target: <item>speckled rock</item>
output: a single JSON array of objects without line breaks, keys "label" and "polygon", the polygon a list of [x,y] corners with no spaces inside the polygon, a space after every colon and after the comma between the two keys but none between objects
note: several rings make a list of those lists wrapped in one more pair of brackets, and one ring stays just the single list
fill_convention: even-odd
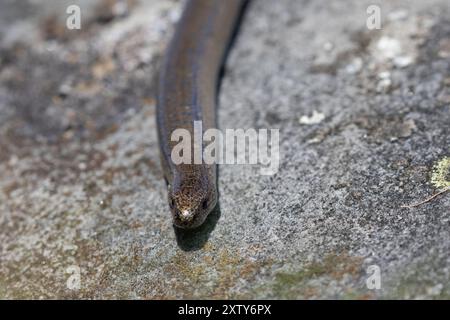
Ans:
[{"label": "speckled rock", "polygon": [[[159,159],[155,122],[154,80],[162,54],[182,9],[182,2],[170,0],[126,1],[1,1],[0,12],[0,298],[136,298],[140,299],[171,298],[450,298],[450,194],[445,194],[419,207],[408,209],[400,207],[428,198],[450,179],[444,167],[450,154],[450,8],[447,0],[379,1],[383,20],[381,30],[368,30],[366,9],[372,1],[350,0],[341,1],[253,0],[247,9],[238,37],[229,55],[219,97],[219,128],[280,128],[281,163],[277,175],[261,176],[255,168],[241,165],[221,165],[219,172],[220,204],[201,229],[184,233],[173,229]],[[79,4],[82,11],[82,30],[65,29],[66,5]],[[380,269],[381,288],[375,291],[366,286],[372,264]]]}]

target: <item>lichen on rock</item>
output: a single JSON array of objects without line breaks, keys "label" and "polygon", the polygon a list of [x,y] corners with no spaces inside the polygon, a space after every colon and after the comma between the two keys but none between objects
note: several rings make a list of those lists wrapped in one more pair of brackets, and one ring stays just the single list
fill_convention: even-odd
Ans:
[{"label": "lichen on rock", "polygon": [[450,157],[445,157],[440,160],[434,165],[433,171],[431,179],[432,184],[437,188],[450,188]]}]

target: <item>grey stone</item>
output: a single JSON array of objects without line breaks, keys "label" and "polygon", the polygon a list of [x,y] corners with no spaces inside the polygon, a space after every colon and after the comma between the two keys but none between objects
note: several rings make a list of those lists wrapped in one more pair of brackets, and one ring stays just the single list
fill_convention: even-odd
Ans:
[{"label": "grey stone", "polygon": [[[381,31],[366,29],[368,1],[354,0],[339,1],[255,0],[249,4],[239,35],[229,55],[219,97],[219,128],[280,128],[281,169],[275,176],[261,176],[255,168],[241,165],[221,165],[219,171],[220,205],[200,230],[184,233],[173,230],[159,159],[155,122],[154,77],[181,8],[180,1],[154,0],[150,1],[128,1],[129,7],[119,15],[100,16],[99,1],[80,1],[83,17],[82,30],[65,30],[65,3],[61,1],[0,2],[0,298],[340,298],[450,298],[449,219],[450,196],[445,194],[424,205],[406,210],[400,206],[422,200],[438,191],[429,181],[435,163],[450,155],[450,61],[446,53],[450,31],[448,0],[379,1],[384,19]],[[370,265],[378,265],[381,273],[381,290],[370,290],[366,285]],[[317,111],[327,117],[313,125],[300,125],[299,118]],[[394,40],[397,49],[386,55],[377,43],[383,36]],[[72,280],[78,267],[81,273],[79,286]]]}]

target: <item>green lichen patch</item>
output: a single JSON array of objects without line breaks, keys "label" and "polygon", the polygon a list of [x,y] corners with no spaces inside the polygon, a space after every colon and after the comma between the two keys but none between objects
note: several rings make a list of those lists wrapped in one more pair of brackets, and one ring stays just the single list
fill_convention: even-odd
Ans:
[{"label": "green lichen patch", "polygon": [[[344,277],[349,277],[356,280],[360,275],[362,271],[362,258],[351,256],[346,253],[340,254],[330,254],[325,256],[322,260],[312,262],[301,269],[293,272],[281,272],[276,274],[273,285],[272,290],[275,298],[280,299],[295,299],[304,298],[308,299],[320,296],[321,290],[333,281],[338,282],[344,279]],[[358,299],[364,299],[368,298],[353,288],[348,288],[341,298],[352,297],[358,297]]]},{"label": "green lichen patch", "polygon": [[437,188],[450,188],[450,157],[444,157],[444,158],[437,162],[434,167],[431,179],[432,184]]},{"label": "green lichen patch", "polygon": [[430,256],[418,260],[408,266],[399,270],[388,280],[381,284],[384,287],[389,288],[388,293],[383,297],[389,299],[427,299],[446,300],[450,299],[450,286],[448,280],[448,276],[445,271],[446,261],[447,257],[434,254],[430,254]]}]

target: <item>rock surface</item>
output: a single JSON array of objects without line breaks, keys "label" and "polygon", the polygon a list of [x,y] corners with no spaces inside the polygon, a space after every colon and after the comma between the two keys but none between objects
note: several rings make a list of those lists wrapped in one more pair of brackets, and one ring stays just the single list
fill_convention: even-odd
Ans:
[{"label": "rock surface", "polygon": [[[382,30],[370,30],[366,27],[367,9],[372,1],[350,0],[341,1],[255,0],[249,4],[238,36],[228,58],[220,93],[219,128],[280,128],[281,163],[277,175],[261,176],[254,168],[238,165],[222,165],[219,174],[220,206],[199,231],[179,233],[172,228],[159,159],[155,122],[154,79],[163,53],[183,4],[174,0],[122,1],[1,1],[0,8],[0,298],[340,298],[450,298],[450,195],[446,194],[414,209],[401,208],[403,204],[416,203],[441,190],[432,183],[433,167],[438,165],[441,183],[449,180],[442,165],[450,154],[450,9],[448,0],[381,1]],[[82,30],[69,30],[65,28],[66,6],[78,3],[82,13]],[[380,270],[381,290],[370,290],[365,283],[377,266]]]}]

